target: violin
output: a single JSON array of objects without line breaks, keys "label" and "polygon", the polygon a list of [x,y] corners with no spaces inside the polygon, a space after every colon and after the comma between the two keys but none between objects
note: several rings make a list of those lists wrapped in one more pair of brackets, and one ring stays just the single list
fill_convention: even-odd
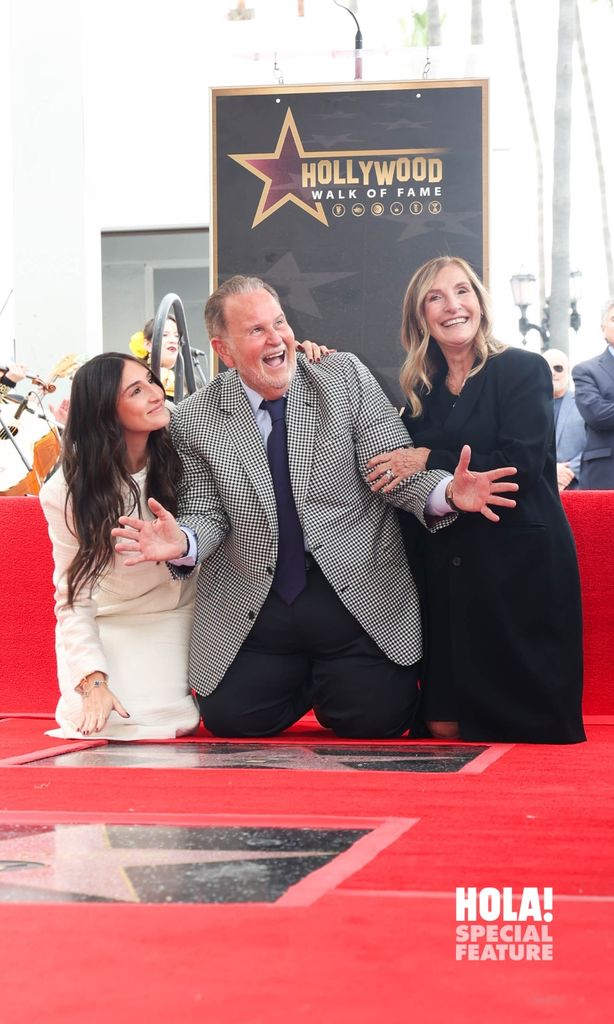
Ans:
[{"label": "violin", "polygon": [[[40,376],[26,374],[25,377],[42,390],[45,394],[50,394],[56,391],[56,385],[50,382],[45,382]],[[0,366],[0,376],[8,372],[9,367]]]}]

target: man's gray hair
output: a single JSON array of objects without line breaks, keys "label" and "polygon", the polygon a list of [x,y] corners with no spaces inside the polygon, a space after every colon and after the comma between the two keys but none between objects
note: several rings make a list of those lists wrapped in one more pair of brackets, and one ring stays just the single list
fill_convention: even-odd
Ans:
[{"label": "man's gray hair", "polygon": [[226,332],[226,322],[224,313],[226,300],[232,296],[252,293],[262,290],[269,292],[279,304],[279,297],[276,291],[268,284],[259,278],[250,276],[234,275],[218,287],[210,296],[205,307],[205,323],[210,338],[221,336]]},{"label": "man's gray hair", "polygon": [[601,325],[603,325],[609,312],[614,306],[614,297],[612,297],[604,304],[602,308],[601,319]]}]

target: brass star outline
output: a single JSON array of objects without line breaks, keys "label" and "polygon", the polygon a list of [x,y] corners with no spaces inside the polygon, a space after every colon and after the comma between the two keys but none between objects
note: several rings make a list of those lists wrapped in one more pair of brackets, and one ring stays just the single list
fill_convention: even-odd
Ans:
[{"label": "brass star outline", "polygon": [[[302,160],[315,154],[305,152],[291,109],[287,109],[274,153],[246,154],[227,154],[230,158],[258,177],[265,183],[252,225],[255,227],[288,202],[292,202],[327,227],[328,221],[321,201],[312,200],[312,206],[289,189],[278,201],[268,206],[269,194],[275,178],[263,169],[255,165],[255,161],[276,163],[281,159],[282,153],[287,144],[287,137],[289,132],[294,143],[297,159]],[[300,174],[300,162],[297,168]]]}]

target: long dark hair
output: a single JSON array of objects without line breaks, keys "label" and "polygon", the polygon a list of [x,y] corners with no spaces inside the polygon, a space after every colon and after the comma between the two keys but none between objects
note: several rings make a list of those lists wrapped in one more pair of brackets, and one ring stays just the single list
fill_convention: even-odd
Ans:
[{"label": "long dark hair", "polygon": [[[114,557],[111,529],[118,524],[119,516],[141,511],[139,490],[127,468],[127,449],[116,409],[125,363],[132,362],[144,367],[142,360],[120,353],[104,353],[89,360],[77,372],[72,383],[68,418],[64,435],[62,467],[67,486],[65,513],[67,522],[79,542],[79,549],[68,571],[68,602],[71,607],[83,586],[93,586]],[[168,428],[152,431],[148,439],[148,468],[144,498],[154,497],[175,515],[177,510],[177,491],[182,472],[180,459],[171,441]],[[151,373],[152,380],[164,391],[161,381]]]}]

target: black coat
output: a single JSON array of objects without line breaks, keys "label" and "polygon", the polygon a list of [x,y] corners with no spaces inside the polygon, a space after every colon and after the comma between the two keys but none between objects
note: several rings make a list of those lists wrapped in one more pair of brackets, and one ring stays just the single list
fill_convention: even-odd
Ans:
[{"label": "black coat", "polygon": [[500,523],[491,523],[479,514],[464,514],[448,528],[433,534],[415,529],[406,516],[402,517],[411,562],[422,566],[426,620],[427,651],[424,671],[425,719],[459,719],[463,739],[483,741],[565,743],[585,739],[581,716],[582,634],[579,578],[574,541],[557,489],[551,372],[543,357],[511,347],[491,359],[475,377],[469,379],[456,400],[446,390],[444,361],[419,418],[403,417],[416,446],[431,448],[427,467],[454,471],[463,443],[472,446],[471,469],[484,470],[512,465],[517,467],[517,508],[501,510]]}]

